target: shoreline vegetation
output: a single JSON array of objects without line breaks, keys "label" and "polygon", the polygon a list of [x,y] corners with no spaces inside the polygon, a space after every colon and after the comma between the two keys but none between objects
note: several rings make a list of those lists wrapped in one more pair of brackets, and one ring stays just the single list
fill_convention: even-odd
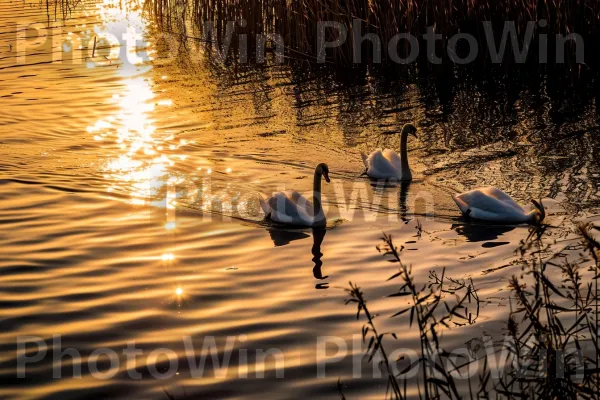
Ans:
[{"label": "shoreline vegetation", "polygon": [[[407,318],[411,328],[417,330],[421,347],[417,360],[391,359],[385,343],[398,340],[394,332],[378,333],[375,321],[376,314],[367,307],[367,300],[358,285],[351,282],[347,291],[349,297],[346,303],[357,305],[357,319],[366,319],[362,331],[363,341],[368,342],[367,356],[370,363],[378,355],[381,366],[388,379],[386,398],[408,399],[407,386],[414,394],[416,385],[420,398],[462,398],[597,399],[600,392],[600,349],[598,339],[600,251],[600,244],[594,236],[592,225],[582,225],[577,228],[578,236],[560,250],[553,250],[546,235],[548,225],[540,224],[531,228],[527,239],[521,242],[516,252],[521,273],[510,278],[508,284],[511,294],[509,301],[510,311],[503,338],[482,337],[465,341],[469,352],[458,355],[441,347],[442,330],[474,323],[479,315],[479,298],[473,282],[457,280],[447,277],[444,270],[440,277],[432,271],[427,285],[417,285],[409,267],[401,261],[403,247],[395,247],[391,236],[384,234],[378,251],[398,267],[398,272],[388,279],[400,282],[399,291],[389,295],[391,301],[408,300],[410,305],[401,309],[389,318]],[[342,398],[347,398],[343,392],[343,383],[338,383],[338,389]],[[566,253],[580,252],[575,260]],[[467,380],[466,387],[460,385],[457,379]],[[470,372],[474,363],[477,373]],[[472,346],[473,341],[479,341],[478,346]]]},{"label": "shoreline vegetation", "polygon": [[76,8],[83,5],[86,0],[45,0],[45,2],[40,1],[40,5],[43,5],[45,8],[48,21],[52,19],[56,21],[60,18],[65,19],[69,17]]},{"label": "shoreline vegetation", "polygon": [[[420,70],[433,58],[438,58],[448,69],[453,63],[453,52],[445,51],[450,44],[457,57],[464,58],[472,46],[464,40],[453,43],[455,35],[470,35],[475,38],[478,55],[473,65],[490,67],[499,61],[494,55],[504,46],[506,50],[500,60],[504,68],[515,68],[524,61],[521,52],[528,52],[525,64],[548,64],[558,74],[563,73],[576,77],[588,70],[594,70],[598,64],[595,59],[598,45],[594,39],[600,31],[596,16],[600,14],[600,1],[572,1],[556,0],[549,2],[539,0],[483,2],[465,1],[446,3],[439,1],[405,0],[394,2],[387,0],[364,1],[360,0],[292,1],[270,0],[145,0],[144,6],[162,30],[206,41],[209,46],[218,47],[229,41],[231,49],[234,53],[242,48],[250,61],[257,61],[255,50],[263,45],[256,35],[263,35],[274,49],[277,44],[284,45],[285,60],[323,61],[336,67],[345,68],[351,65],[356,69],[377,65],[388,67],[397,64],[388,57],[387,44],[394,43],[400,57],[406,58],[414,45],[409,40],[393,39],[398,34],[412,34],[424,50],[420,52],[414,63]],[[333,42],[340,38],[340,27],[344,28],[346,40],[328,48],[323,58],[322,40]],[[564,63],[557,59],[556,50],[565,49]],[[585,45],[585,62],[577,53]],[[561,37],[566,38],[565,43],[558,43]],[[547,61],[539,57],[542,52]],[[357,51],[362,56],[357,61]]]}]

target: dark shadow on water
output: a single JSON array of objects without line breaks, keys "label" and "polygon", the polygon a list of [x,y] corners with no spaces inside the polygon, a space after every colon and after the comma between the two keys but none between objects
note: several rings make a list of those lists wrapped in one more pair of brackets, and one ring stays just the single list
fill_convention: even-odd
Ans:
[{"label": "dark shadow on water", "polygon": [[298,230],[274,229],[267,229],[273,242],[276,247],[288,245],[292,241],[305,239],[311,236],[302,231]]},{"label": "dark shadow on water", "polygon": [[[465,224],[463,225],[453,224],[451,229],[456,231],[460,235],[466,237],[469,242],[487,242],[496,240],[502,235],[515,229],[514,226],[484,225],[477,225]],[[509,242],[504,242],[491,245],[486,243],[483,247],[496,247]]]},{"label": "dark shadow on water", "polygon": [[[314,265],[313,272],[314,278],[320,280],[325,280],[330,276],[323,276],[322,267],[323,264],[321,258],[323,255],[321,252],[321,246],[326,233],[326,229],[313,228],[313,242],[312,251]],[[318,284],[314,287],[317,289],[328,289],[328,283],[323,282]]]},{"label": "dark shadow on water", "polygon": [[484,248],[493,248],[502,246],[511,244],[509,243],[511,242],[485,242],[487,243],[483,243],[482,246]]},{"label": "dark shadow on water", "polygon": [[403,221],[407,221],[407,215],[408,211],[407,200],[410,186],[411,182],[400,182],[399,185],[400,187],[398,193],[398,198],[399,212],[400,216]]},{"label": "dark shadow on water", "polygon": [[371,186],[375,189],[383,189],[400,187],[402,190],[406,190],[412,182],[410,181],[401,181],[397,179],[385,179],[387,180],[379,179],[381,180],[370,179]]},{"label": "dark shadow on water", "polygon": [[[321,281],[325,280],[330,277],[327,275],[323,275],[322,267],[323,263],[321,259],[323,255],[321,252],[321,246],[327,231],[327,228],[312,228],[313,244],[310,252],[313,256],[312,260],[314,264],[313,271],[314,278]],[[290,242],[309,238],[310,236],[306,231],[289,229],[267,229],[276,247],[288,245]],[[321,282],[316,284],[315,289],[328,289],[329,287],[327,282]]]}]

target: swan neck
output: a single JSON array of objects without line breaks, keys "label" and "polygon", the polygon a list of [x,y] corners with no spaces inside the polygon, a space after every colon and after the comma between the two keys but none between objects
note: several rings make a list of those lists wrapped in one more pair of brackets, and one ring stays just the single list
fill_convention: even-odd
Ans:
[{"label": "swan neck", "polygon": [[321,193],[321,181],[322,175],[321,171],[317,169],[315,171],[313,185],[313,197],[314,217],[315,221],[322,219]]},{"label": "swan neck", "polygon": [[403,171],[408,171],[409,169],[408,156],[407,145],[408,137],[408,133],[404,132],[403,132],[401,136],[400,151],[401,162],[401,166]]}]

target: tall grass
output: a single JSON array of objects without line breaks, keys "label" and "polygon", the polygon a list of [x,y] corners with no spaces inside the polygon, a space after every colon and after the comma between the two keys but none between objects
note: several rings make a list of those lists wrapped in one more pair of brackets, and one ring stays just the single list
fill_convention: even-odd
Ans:
[{"label": "tall grass", "polygon": [[[420,368],[423,394],[426,399],[439,397],[441,392],[450,397],[454,396],[459,397],[458,390],[451,373],[443,366],[448,362],[452,362],[448,357],[449,353],[442,350],[438,336],[438,329],[455,324],[471,323],[479,314],[479,298],[472,282],[462,282],[445,277],[445,269],[440,277],[433,272],[428,285],[418,286],[415,282],[411,268],[401,261],[400,253],[403,249],[394,246],[391,236],[384,234],[382,246],[377,249],[398,266],[398,272],[390,277],[387,281],[402,281],[398,291],[388,296],[393,298],[398,297],[409,299],[411,306],[402,309],[390,317],[394,318],[404,315],[409,316],[409,327],[415,325],[418,330],[421,356],[418,360],[402,369],[401,375],[415,368]],[[406,391],[407,383],[405,379],[401,391],[401,386],[390,365],[394,360],[389,360],[382,340],[386,335],[398,339],[394,333],[378,333],[372,317],[363,294],[358,286],[351,283],[347,291],[350,297],[345,304],[356,303],[358,307],[357,319],[363,313],[368,322],[362,329],[363,340],[370,336],[368,348],[370,362],[378,351],[388,376],[388,391],[394,399],[403,399],[407,397]],[[448,296],[453,301],[447,301]],[[437,355],[442,359],[436,360]]]},{"label": "tall grass", "polygon": [[[318,22],[329,21],[340,23],[348,28],[348,40],[341,46],[328,50],[328,60],[338,65],[351,65],[353,58],[352,29],[354,20],[359,20],[362,34],[375,33],[385,46],[398,33],[411,33],[421,35],[431,26],[443,37],[437,44],[440,56],[444,55],[449,37],[459,32],[469,32],[477,37],[482,51],[486,46],[481,21],[491,21],[496,29],[501,30],[505,21],[514,21],[522,35],[528,21],[546,20],[549,24],[535,33],[560,34],[575,32],[592,39],[599,31],[597,17],[600,13],[600,0],[488,0],[484,1],[466,0],[453,1],[443,0],[228,0],[146,0],[148,9],[162,27],[171,28],[175,25],[181,26],[181,19],[187,19],[201,33],[208,23],[213,23],[215,28],[214,39],[220,44],[227,36],[228,22],[235,21],[234,45],[238,34],[247,34],[251,42],[254,34],[279,34],[289,57],[302,57],[313,60],[317,56]],[[337,32],[329,29],[326,33],[329,40],[337,38]],[[370,41],[365,41],[363,54],[370,53]],[[362,63],[367,64],[372,61],[367,55]],[[399,45],[407,49],[406,40]]]},{"label": "tall grass", "polygon": [[[499,343],[494,344],[496,351],[508,353],[511,361],[502,366],[503,373],[494,381],[490,380],[490,352],[460,365],[451,362],[450,353],[441,347],[437,333],[454,318],[471,322],[466,310],[473,299],[478,311],[479,300],[472,282],[450,289],[450,293],[464,292],[456,297],[454,305],[448,305],[443,299],[443,281],[457,282],[450,279],[432,274],[429,285],[417,288],[409,268],[401,260],[402,248],[395,247],[390,236],[384,235],[381,251],[399,266],[399,271],[389,279],[401,279],[403,283],[399,291],[389,297],[407,296],[413,304],[391,316],[409,315],[409,326],[415,323],[420,339],[421,346],[419,359],[396,375],[390,372],[396,360],[388,360],[383,340],[385,335],[378,334],[365,298],[358,286],[350,282],[348,303],[357,303],[359,318],[362,313],[368,322],[363,329],[363,337],[371,336],[368,353],[371,360],[377,351],[381,354],[388,372],[388,390],[394,400],[406,398],[406,381],[402,375],[414,368],[420,368],[421,379],[410,383],[417,386],[422,398],[439,398],[442,394],[448,398],[491,398],[566,399],[596,399],[600,397],[600,382],[598,329],[599,303],[598,280],[600,276],[600,243],[593,237],[591,225],[583,225],[578,228],[581,244],[568,246],[556,251],[546,237],[547,225],[540,224],[532,228],[527,239],[522,241],[517,251],[520,257],[521,275],[512,277],[508,282],[511,293],[511,311],[506,326],[507,337]],[[482,366],[477,376],[470,376],[465,389],[457,386],[452,373],[469,367],[471,362],[481,362]],[[569,258],[567,252],[577,249],[582,250],[577,259]],[[443,302],[445,310],[440,317],[435,318],[435,311]],[[397,337],[392,332],[386,335]],[[479,389],[473,390],[475,383]]]},{"label": "tall grass", "polygon": [[84,3],[84,0],[44,0],[48,20],[50,20],[53,16],[54,20],[58,20],[59,16],[64,19],[72,13],[76,8]]}]

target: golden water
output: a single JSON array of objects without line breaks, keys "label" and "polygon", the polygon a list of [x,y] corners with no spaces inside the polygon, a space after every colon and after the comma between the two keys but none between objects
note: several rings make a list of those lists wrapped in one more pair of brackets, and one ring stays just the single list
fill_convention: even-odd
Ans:
[{"label": "golden water", "polygon": [[[516,244],[528,234],[525,227],[499,228],[455,225],[460,217],[449,195],[457,190],[484,184],[495,184],[525,202],[531,196],[549,196],[550,217],[556,225],[572,217],[563,210],[575,208],[573,198],[591,202],[598,198],[590,159],[566,171],[551,187],[534,161],[525,172],[522,157],[502,152],[502,144],[476,143],[477,147],[452,154],[436,152],[430,141],[456,122],[433,122],[418,86],[409,86],[399,94],[372,99],[337,90],[331,81],[290,84],[290,71],[283,68],[223,70],[181,52],[173,56],[173,43],[154,34],[139,7],[122,8],[119,1],[88,1],[65,20],[51,21],[53,40],[43,37],[47,23],[46,8],[30,1],[3,1],[0,5],[0,233],[0,398],[166,398],[163,388],[180,398],[337,398],[336,381],[341,377],[350,398],[383,398],[385,379],[373,376],[373,366],[363,359],[361,379],[353,376],[353,338],[362,329],[354,308],[343,304],[348,280],[362,286],[373,310],[385,316],[399,310],[403,303],[384,297],[396,288],[385,280],[396,271],[375,251],[382,231],[392,234],[397,244],[406,246],[402,261],[412,264],[418,281],[426,283],[429,271],[445,269],[454,278],[472,278],[485,301],[476,324],[443,332],[448,347],[461,347],[468,338],[501,329],[507,313],[506,277],[518,272],[509,266]],[[256,194],[286,188],[311,191],[313,166],[322,161],[330,164],[332,183],[324,186],[325,205],[332,225],[315,250],[313,231],[282,230],[262,222]],[[397,146],[397,138],[378,136],[411,120],[420,124],[424,137],[410,143],[416,181],[407,188],[373,188],[361,173],[360,153],[378,145]],[[235,337],[231,367],[221,377],[208,365],[203,378],[192,377],[183,340],[190,336],[198,355],[206,337],[214,336],[222,356],[227,337]],[[17,337],[26,335],[41,337],[48,345],[48,356],[28,369],[26,378],[16,379]],[[326,378],[317,378],[317,337],[336,336],[348,343],[349,356],[328,367]],[[122,361],[108,380],[92,376],[86,365],[92,352],[100,348],[114,349]],[[82,378],[53,379],[52,335],[61,335],[62,349],[75,348],[83,359],[64,358],[62,376],[72,377],[72,363],[82,363]],[[159,348],[169,348],[178,363],[177,373],[160,380],[152,377],[154,363],[147,355]],[[130,52],[101,39],[92,58],[93,36],[100,38],[108,32],[116,36],[137,31],[143,37]],[[396,331],[402,347],[416,348],[416,336],[405,321],[380,318],[381,327]],[[266,358],[263,379],[255,377],[264,368],[254,362],[255,349],[279,349],[284,356],[284,377],[277,379],[275,357]],[[143,379],[131,379],[132,366],[120,355],[130,341],[143,350],[134,363]],[[376,111],[401,102],[409,107],[379,124],[371,124]],[[248,379],[239,363],[239,349],[249,349]],[[165,354],[158,358],[158,372],[167,371],[168,361]],[[25,48],[18,48],[16,30],[27,36]],[[422,237],[416,237],[416,218],[423,224]],[[110,370],[101,356],[100,371]],[[570,185],[576,173],[580,185]]]}]

